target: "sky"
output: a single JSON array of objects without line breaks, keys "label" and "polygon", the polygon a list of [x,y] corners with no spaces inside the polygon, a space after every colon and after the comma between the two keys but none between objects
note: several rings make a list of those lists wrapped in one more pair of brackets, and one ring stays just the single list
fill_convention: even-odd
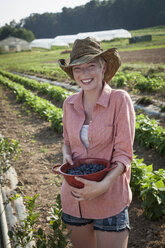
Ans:
[{"label": "sky", "polygon": [[84,5],[88,2],[90,2],[90,0],[0,0],[0,27],[5,25],[6,23],[9,24],[14,19],[17,23],[22,19],[29,16],[29,15],[33,13],[37,13],[41,14],[47,12],[52,12],[54,13],[61,12],[63,7],[65,7],[69,8],[69,7],[73,8],[77,6]]}]

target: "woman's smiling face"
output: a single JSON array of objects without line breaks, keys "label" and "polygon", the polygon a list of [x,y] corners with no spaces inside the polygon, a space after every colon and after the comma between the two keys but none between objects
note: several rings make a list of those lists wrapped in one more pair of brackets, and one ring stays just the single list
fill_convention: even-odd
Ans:
[{"label": "woman's smiling face", "polygon": [[72,71],[73,69],[73,74],[74,78],[77,83],[82,89],[87,91],[90,90],[95,90],[96,88],[100,89],[101,86],[102,88],[102,83],[103,77],[105,70],[105,64],[101,66],[101,65],[98,59],[93,59],[93,60],[89,62],[84,64],[78,65],[73,66]]}]

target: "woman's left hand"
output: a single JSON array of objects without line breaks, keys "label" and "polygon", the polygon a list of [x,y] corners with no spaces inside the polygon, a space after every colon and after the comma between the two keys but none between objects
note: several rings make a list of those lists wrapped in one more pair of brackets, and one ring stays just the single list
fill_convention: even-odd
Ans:
[{"label": "woman's left hand", "polygon": [[100,182],[92,181],[78,177],[75,177],[76,180],[82,182],[84,185],[84,187],[80,189],[79,188],[71,187],[71,192],[74,197],[79,201],[86,200],[91,200],[95,198],[104,193],[108,189],[109,185],[106,185],[103,180]]}]

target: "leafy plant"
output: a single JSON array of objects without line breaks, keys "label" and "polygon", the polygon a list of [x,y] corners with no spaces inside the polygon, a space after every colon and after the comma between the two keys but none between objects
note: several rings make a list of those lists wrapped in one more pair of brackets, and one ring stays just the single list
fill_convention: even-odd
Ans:
[{"label": "leafy plant", "polygon": [[165,112],[165,105],[162,105],[161,108],[161,112]]},{"label": "leafy plant", "polygon": [[130,72],[124,72],[120,71],[118,72],[117,72],[113,79],[111,81],[111,85],[122,88],[126,86],[129,90],[133,90],[133,91],[137,90],[140,92],[160,92],[165,90],[165,83],[162,77],[154,77],[146,76],[142,75],[142,73],[138,71]]},{"label": "leafy plant", "polygon": [[137,104],[148,105],[152,104],[152,101],[149,97],[145,96],[143,97],[142,97],[136,101]]},{"label": "leafy plant", "polygon": [[6,138],[0,135],[0,168],[0,182],[3,186],[3,180],[2,175],[10,168],[11,164],[11,160],[12,158],[17,159],[20,152],[21,151],[19,147],[19,141],[17,141],[13,139],[10,141]]},{"label": "leafy plant", "polygon": [[62,212],[60,196],[59,194],[57,195],[56,200],[55,208],[51,208],[50,217],[50,224],[49,222],[50,231],[48,235],[45,234],[42,228],[40,228],[36,229],[35,227],[37,223],[39,215],[39,213],[35,211],[35,203],[37,196],[38,198],[38,194],[37,194],[33,197],[24,197],[26,205],[27,215],[25,219],[24,220],[23,219],[21,224],[16,224],[8,233],[10,239],[13,243],[15,248],[16,247],[23,247],[21,248],[27,247],[27,246],[32,240],[34,244],[35,242],[35,247],[32,243],[32,247],[36,248],[53,248],[51,247],[58,248],[64,248],[67,246],[70,233],[71,232],[64,232],[66,228],[66,225],[62,222],[61,217]]},{"label": "leafy plant", "polygon": [[143,202],[142,203],[142,207],[144,208],[146,216],[151,220],[155,220],[165,215],[165,171],[164,169],[160,169],[157,171],[153,171],[153,169],[152,165],[147,166],[143,163],[143,159],[136,159],[134,157],[131,168],[132,168],[131,187],[133,194],[141,198]]},{"label": "leafy plant", "polygon": [[13,241],[14,245],[14,247],[18,247],[19,246],[23,248],[32,241],[34,240],[33,232],[35,231],[34,226],[37,222],[38,216],[39,218],[39,214],[38,212],[34,212],[35,202],[38,195],[37,193],[34,197],[24,197],[25,203],[26,205],[27,215],[25,219],[21,221],[21,224],[17,223],[8,233],[10,240]]},{"label": "leafy plant", "polygon": [[55,208],[51,208],[50,217],[50,221],[49,225],[51,230],[50,229],[50,234],[47,236],[46,236],[41,228],[39,228],[36,234],[37,239],[36,242],[37,248],[46,248],[46,247],[50,248],[54,247],[55,248],[64,248],[66,247],[68,243],[68,239],[70,235],[70,231],[65,234],[64,233],[66,226],[62,221],[61,219],[62,211],[60,195],[59,193],[56,198],[56,201]]},{"label": "leafy plant", "polygon": [[158,125],[158,121],[149,118],[149,117],[142,114],[138,115],[136,115],[136,131],[135,138],[139,143],[140,145],[144,145],[149,148],[152,147],[158,152],[161,154],[165,154],[165,129]]}]

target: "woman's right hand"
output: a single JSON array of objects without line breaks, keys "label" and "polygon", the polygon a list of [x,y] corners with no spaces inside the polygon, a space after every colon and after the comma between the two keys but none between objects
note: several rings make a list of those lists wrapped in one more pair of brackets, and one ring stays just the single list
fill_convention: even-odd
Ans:
[{"label": "woman's right hand", "polygon": [[63,163],[67,163],[67,162],[72,165],[73,165],[72,155],[71,150],[69,145],[65,145],[64,143],[62,150],[63,154]]},{"label": "woman's right hand", "polygon": [[63,155],[63,163],[67,163],[67,162],[72,165],[73,165],[73,163],[72,156],[68,154],[64,155],[66,156]]}]

